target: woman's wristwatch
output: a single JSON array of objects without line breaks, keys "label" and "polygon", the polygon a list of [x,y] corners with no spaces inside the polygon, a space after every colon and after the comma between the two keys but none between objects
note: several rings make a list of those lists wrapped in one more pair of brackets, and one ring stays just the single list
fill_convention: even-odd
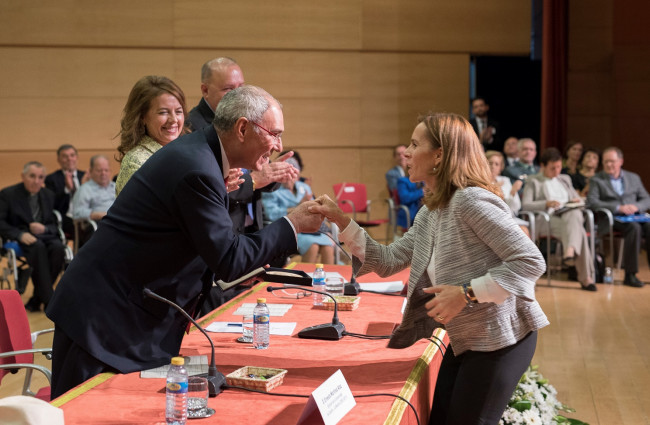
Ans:
[{"label": "woman's wristwatch", "polygon": [[467,303],[471,306],[478,303],[478,301],[474,293],[473,289],[469,283],[463,283],[462,286],[462,291],[464,296]]}]

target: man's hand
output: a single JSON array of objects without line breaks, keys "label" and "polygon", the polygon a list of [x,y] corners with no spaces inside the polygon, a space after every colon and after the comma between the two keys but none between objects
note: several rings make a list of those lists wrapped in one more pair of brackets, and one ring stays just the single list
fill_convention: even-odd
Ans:
[{"label": "man's hand", "polygon": [[309,207],[313,207],[318,204],[314,201],[310,201],[298,205],[286,216],[292,223],[297,233],[313,233],[318,231],[323,220],[323,216],[318,213],[310,212]]},{"label": "man's hand", "polygon": [[521,189],[523,185],[523,181],[519,180],[517,180],[512,184],[512,188],[510,192],[511,194],[511,196],[513,196]]},{"label": "man's hand", "polygon": [[25,245],[30,245],[36,242],[37,238],[33,235],[31,233],[25,232],[20,236],[20,242],[24,244]]},{"label": "man's hand", "polygon": [[82,185],[90,180],[91,178],[90,169],[86,170],[83,177],[82,178],[80,182],[80,185]]},{"label": "man's hand", "polygon": [[74,190],[75,186],[74,183],[74,179],[73,172],[71,171],[64,171],[64,179],[66,188],[70,191]]},{"label": "man's hand", "polygon": [[621,205],[619,208],[619,212],[620,212],[626,215],[630,215],[634,214],[638,212],[638,208],[633,204],[624,204],[626,205]]},{"label": "man's hand", "polygon": [[309,211],[320,214],[327,218],[330,222],[335,223],[343,231],[349,224],[351,220],[338,206],[337,203],[332,200],[326,195],[321,195],[316,199],[317,205],[310,208]]},{"label": "man's hand", "polygon": [[245,180],[240,177],[243,175],[241,168],[231,168],[226,179],[226,189],[228,193],[237,190],[240,186]]},{"label": "man's hand", "polygon": [[292,151],[291,151],[279,157],[273,162],[265,164],[260,171],[251,171],[251,175],[255,183],[255,188],[258,189],[262,188],[274,182],[284,183],[298,179],[299,171],[290,164],[283,162],[294,155]]},{"label": "man's hand", "polygon": [[489,144],[493,142],[494,127],[490,126],[488,126],[481,131],[480,137],[479,137],[481,142]]},{"label": "man's hand", "polygon": [[46,231],[46,227],[41,223],[37,222],[30,222],[29,227],[31,234],[36,235],[42,234]]}]

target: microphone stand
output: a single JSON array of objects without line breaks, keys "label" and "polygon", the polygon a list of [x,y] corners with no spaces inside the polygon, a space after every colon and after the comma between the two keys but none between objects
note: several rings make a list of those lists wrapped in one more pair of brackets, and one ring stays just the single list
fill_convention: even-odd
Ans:
[{"label": "microphone stand", "polygon": [[[352,265],[352,272],[351,276],[350,281],[344,284],[344,295],[351,296],[357,296],[362,291],[359,284],[357,283],[355,273]],[[353,261],[351,257],[333,237],[327,233],[323,233],[331,239],[337,247],[350,261],[352,263]]]},{"label": "microphone stand", "polygon": [[189,320],[203,333],[210,343],[211,349],[211,358],[208,370],[207,378],[209,394],[210,397],[216,397],[222,390],[222,389],[226,384],[226,379],[224,375],[217,370],[215,362],[215,351],[213,342],[206,332],[192,317],[179,306],[171,301],[153,292],[147,288],[143,288],[143,294],[149,297],[165,303],[173,307],[184,315]]},{"label": "microphone stand", "polygon": [[326,292],[318,291],[302,286],[287,285],[280,287],[273,287],[269,286],[266,288],[268,292],[289,288],[299,289],[305,291],[328,296],[334,301],[334,312],[332,322],[305,328],[298,333],[299,338],[317,339],[326,340],[339,340],[342,338],[345,331],[345,326],[338,320],[338,307],[336,299],[330,294]]}]

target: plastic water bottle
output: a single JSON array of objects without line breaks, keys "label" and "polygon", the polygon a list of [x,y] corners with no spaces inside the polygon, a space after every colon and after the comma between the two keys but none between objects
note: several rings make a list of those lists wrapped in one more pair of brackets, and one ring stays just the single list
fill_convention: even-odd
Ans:
[{"label": "plastic water bottle", "polygon": [[270,333],[270,313],[265,298],[257,298],[257,304],[254,309],[253,313],[254,317],[253,340],[253,346],[257,349],[265,349],[269,347]]},{"label": "plastic water bottle", "polygon": [[603,283],[610,284],[614,283],[613,282],[613,278],[612,271],[611,267],[606,267],[605,269],[605,273],[603,277]]},{"label": "plastic water bottle", "polygon": [[166,423],[172,425],[185,425],[187,418],[187,402],[188,380],[188,373],[184,366],[184,357],[174,357],[171,362],[166,381]]},{"label": "plastic water bottle", "polygon": [[[326,288],[325,287],[326,274],[323,268],[323,264],[318,263],[320,264],[316,264],[316,268],[313,274],[312,285],[314,290],[318,291],[325,292]],[[323,301],[325,296],[320,294],[314,293],[313,296],[313,306],[323,306]]]}]

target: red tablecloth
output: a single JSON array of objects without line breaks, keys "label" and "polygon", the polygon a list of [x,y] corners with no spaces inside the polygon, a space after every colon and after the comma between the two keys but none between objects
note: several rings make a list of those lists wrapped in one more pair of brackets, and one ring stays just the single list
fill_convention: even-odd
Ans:
[{"label": "red tablecloth", "polygon": [[[255,302],[256,297],[267,297],[267,303],[289,303],[294,305],[284,316],[270,319],[285,322],[298,322],[293,336],[272,336],[267,350],[254,350],[251,345],[235,342],[239,334],[209,333],[215,345],[217,366],[220,372],[227,374],[243,366],[257,366],[288,369],[283,384],[270,393],[309,394],[337,370],[341,370],[353,394],[389,393],[402,395],[415,405],[423,424],[427,420],[441,356],[436,346],[424,339],[405,350],[386,349],[386,340],[367,340],[346,336],[338,341],[299,339],[296,334],[305,327],[332,321],[332,311],[313,309],[311,298],[295,299],[279,298],[265,291],[266,283],[262,283],[201,319],[204,326],[213,321],[240,321],[241,317],[231,314],[244,302]],[[64,410],[66,424],[164,424],[164,379],[141,379],[139,372],[125,375],[101,374],[51,402]],[[209,399],[208,406],[217,412],[212,417],[187,421],[198,424],[296,424],[308,399],[262,395],[228,388],[217,397]],[[339,312],[339,318],[349,332],[377,335],[388,335],[401,318],[402,297],[362,293],[359,309]],[[406,404],[391,397],[356,398],[357,406],[339,423],[346,424],[416,423],[414,414]],[[210,347],[202,334],[194,328],[183,340],[181,355],[209,355]],[[383,280],[374,274],[361,277],[362,282],[398,280],[408,281],[408,270]],[[349,277],[350,268],[345,266],[327,266],[326,271],[337,271]],[[296,268],[313,272],[313,265],[299,263]],[[439,336],[446,340],[443,330]]]}]

